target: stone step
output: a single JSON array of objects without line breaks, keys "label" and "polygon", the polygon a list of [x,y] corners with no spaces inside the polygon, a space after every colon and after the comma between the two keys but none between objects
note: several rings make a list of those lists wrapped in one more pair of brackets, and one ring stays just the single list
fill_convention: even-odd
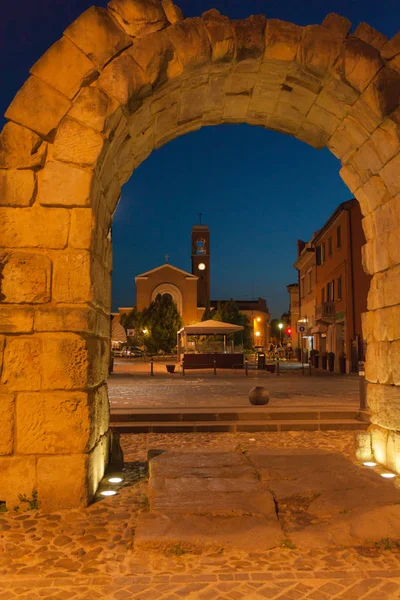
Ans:
[{"label": "stone step", "polygon": [[306,409],[255,407],[251,409],[241,407],[227,409],[215,407],[217,408],[197,409],[192,408],[186,409],[166,409],[162,408],[149,410],[145,409],[111,409],[111,420],[121,422],[127,421],[140,423],[147,422],[171,422],[176,423],[183,422],[203,422],[268,421],[279,421],[288,420],[292,421],[307,420],[346,420],[357,419],[370,421],[367,413],[354,409]]},{"label": "stone step", "polygon": [[365,430],[369,427],[369,422],[355,419],[326,419],[322,420],[316,419],[310,420],[302,419],[298,420],[292,419],[264,421],[261,420],[236,422],[230,421],[207,422],[189,421],[182,422],[178,421],[122,421],[113,419],[110,424],[112,428],[124,433],[172,433],[195,432],[268,432],[291,431],[317,431],[340,430]]}]

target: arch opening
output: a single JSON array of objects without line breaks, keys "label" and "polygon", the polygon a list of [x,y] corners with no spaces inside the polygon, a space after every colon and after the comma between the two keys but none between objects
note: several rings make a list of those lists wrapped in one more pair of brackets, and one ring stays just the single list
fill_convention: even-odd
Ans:
[{"label": "arch opening", "polygon": [[0,437],[0,486],[11,504],[22,494],[36,490],[45,508],[77,506],[90,502],[107,463],[109,446],[107,380],[111,299],[111,224],[123,184],[152,150],[183,134],[207,125],[244,122],[289,134],[317,148],[327,147],[342,163],[341,176],[360,203],[367,242],[363,250],[364,268],[373,277],[363,327],[368,346],[367,366],[368,400],[373,425],[370,443],[378,461],[400,471],[400,456],[395,451],[400,418],[395,408],[400,399],[400,373],[398,369],[400,349],[400,255],[397,241],[400,230],[400,65],[400,36],[389,40],[363,23],[349,36],[350,22],[339,15],[329,14],[321,25],[299,26],[259,15],[233,22],[215,10],[187,20],[171,2],[141,2],[139,22],[124,12],[128,3],[112,0],[108,10],[93,7],[84,12],[32,68],[31,75],[6,111],[8,122],[1,133],[0,184],[2,191],[0,206],[1,273],[0,342],[2,433]]}]

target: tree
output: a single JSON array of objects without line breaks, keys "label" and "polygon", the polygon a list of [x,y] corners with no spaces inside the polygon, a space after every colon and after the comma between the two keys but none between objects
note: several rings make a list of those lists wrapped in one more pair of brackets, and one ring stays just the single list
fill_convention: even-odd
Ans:
[{"label": "tree", "polygon": [[121,324],[126,330],[133,329],[135,332],[134,336],[127,337],[129,345],[134,345],[141,348],[144,344],[144,338],[142,320],[142,313],[135,307],[128,313],[122,314],[120,320]]},{"label": "tree", "polygon": [[247,348],[251,347],[250,323],[248,317],[244,313],[240,312],[239,308],[235,301],[232,298],[230,301],[222,302],[218,302],[217,308],[213,313],[212,317],[214,320],[232,324],[240,325],[244,327],[244,331],[233,334],[234,336],[235,344],[239,344],[243,341],[243,345]]},{"label": "tree", "polygon": [[211,309],[209,304],[208,303],[203,314],[202,319],[203,322],[209,320],[213,318],[213,312]]},{"label": "tree", "polygon": [[177,333],[182,325],[182,320],[177,307],[175,303],[169,294],[162,295],[158,294],[148,307],[142,311],[141,322],[142,329],[146,331],[144,335],[144,342],[147,350],[153,353],[160,351],[169,353],[175,348],[177,341]]}]

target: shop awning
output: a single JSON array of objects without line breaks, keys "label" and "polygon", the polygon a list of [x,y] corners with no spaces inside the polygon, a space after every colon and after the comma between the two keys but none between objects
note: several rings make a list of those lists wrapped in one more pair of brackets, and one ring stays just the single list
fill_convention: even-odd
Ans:
[{"label": "shop awning", "polygon": [[311,328],[311,334],[319,334],[326,333],[328,328],[328,325],[324,323],[318,323],[317,325]]},{"label": "shop awning", "polygon": [[112,329],[111,338],[113,342],[118,342],[123,343],[127,342],[127,338],[125,330],[121,324],[117,321],[113,321],[112,324]]},{"label": "shop awning", "polygon": [[224,335],[244,330],[244,327],[242,326],[216,321],[211,319],[203,322],[200,322],[185,326],[178,332],[179,334],[194,335]]}]

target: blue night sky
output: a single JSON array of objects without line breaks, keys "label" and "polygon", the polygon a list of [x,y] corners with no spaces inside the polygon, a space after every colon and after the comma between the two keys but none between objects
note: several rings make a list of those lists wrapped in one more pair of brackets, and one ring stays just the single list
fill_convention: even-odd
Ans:
[{"label": "blue night sky", "polygon": [[[340,162],[326,150],[318,151],[293,138],[248,125],[225,125],[206,128],[177,139],[156,151],[137,169],[123,189],[123,196],[114,219],[113,234],[114,252],[113,307],[131,305],[134,301],[134,275],[160,265],[168,252],[171,264],[190,271],[190,232],[201,211],[211,231],[211,289],[213,298],[237,298],[266,297],[273,316],[278,316],[289,307],[286,285],[297,279],[292,265],[296,258],[296,239],[308,239],[325,221],[339,203],[352,196],[339,177]],[[2,77],[0,96],[0,114],[3,115],[9,103],[27,77],[30,66],[62,35],[62,31],[91,4],[90,0],[21,0],[4,4],[0,24],[0,70]],[[186,16],[197,16],[213,6],[233,19],[259,13],[304,25],[321,22],[327,13],[336,12],[349,18],[355,26],[363,20],[391,38],[400,28],[400,0],[254,0],[176,0]],[[106,1],[100,0],[97,6],[106,6]]]}]

